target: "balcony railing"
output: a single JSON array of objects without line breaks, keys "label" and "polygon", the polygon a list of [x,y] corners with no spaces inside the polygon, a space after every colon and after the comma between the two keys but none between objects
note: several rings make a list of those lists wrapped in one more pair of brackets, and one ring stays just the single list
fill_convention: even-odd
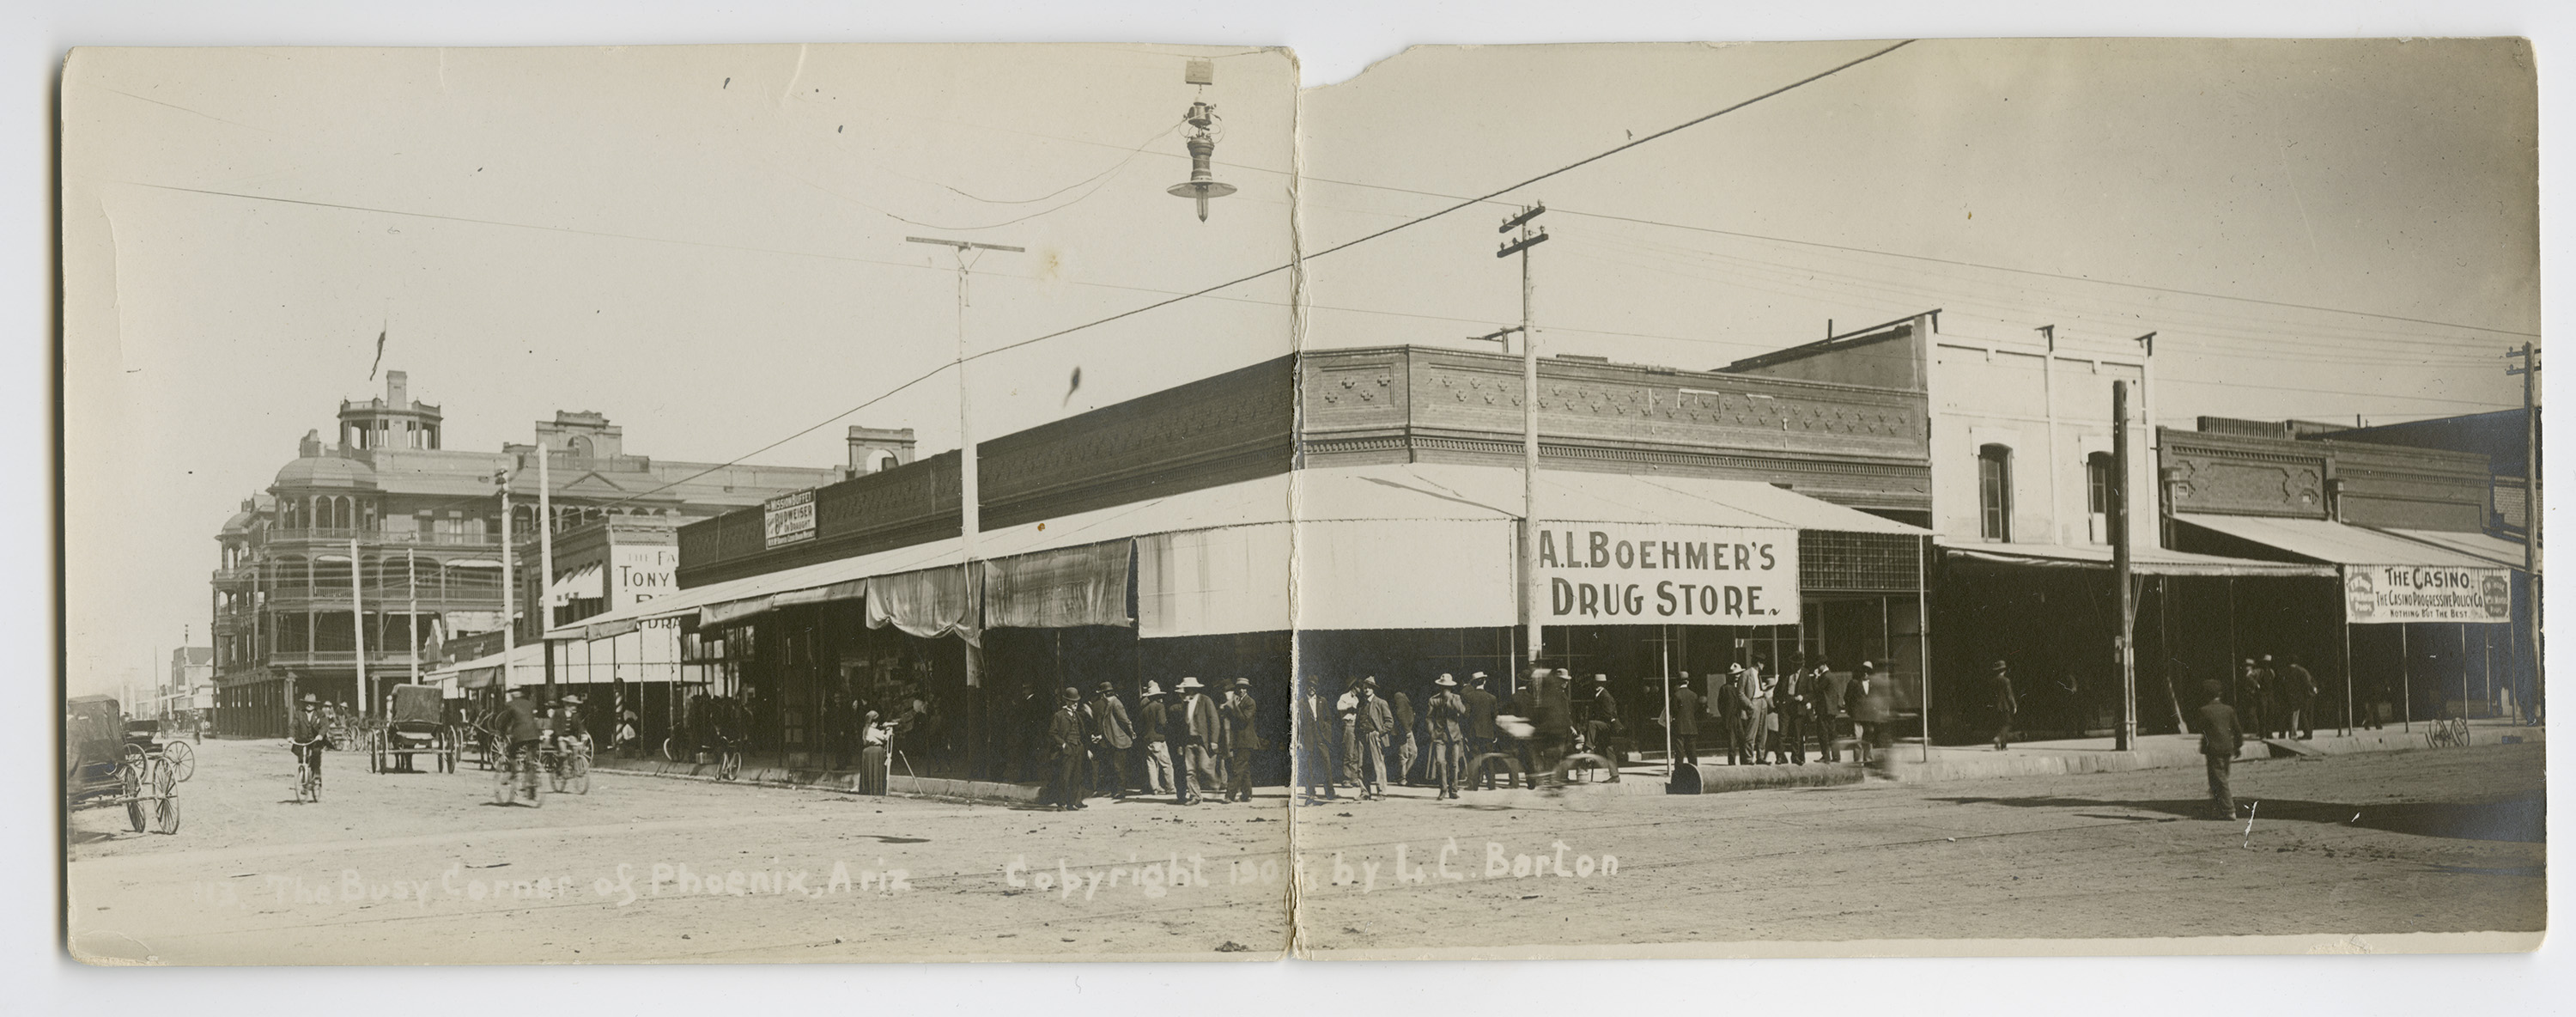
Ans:
[{"label": "balcony railing", "polygon": [[[356,653],[350,650],[311,650],[307,651],[271,651],[266,654],[266,664],[270,669],[291,668],[354,668]],[[409,667],[414,656],[406,650],[371,650],[367,654],[367,663],[371,669],[381,667]],[[425,671],[436,663],[424,657],[421,662]]]},{"label": "balcony railing", "polygon": [[364,547],[385,545],[396,546],[440,546],[497,547],[501,545],[499,533],[457,533],[426,531],[392,531],[342,528],[271,529],[266,536],[269,543],[300,543],[345,544],[354,539]]}]

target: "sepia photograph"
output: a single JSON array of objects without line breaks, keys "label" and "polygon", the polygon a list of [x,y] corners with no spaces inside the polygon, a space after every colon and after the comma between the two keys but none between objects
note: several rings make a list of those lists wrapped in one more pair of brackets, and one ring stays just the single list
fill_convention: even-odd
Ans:
[{"label": "sepia photograph", "polygon": [[2547,930],[2545,692],[2541,629],[2539,78],[2526,39],[2061,39],[1415,46],[1315,88],[1288,46],[1033,44],[74,48],[60,68],[62,938],[71,959],[98,966],[1380,960],[2534,951]]}]

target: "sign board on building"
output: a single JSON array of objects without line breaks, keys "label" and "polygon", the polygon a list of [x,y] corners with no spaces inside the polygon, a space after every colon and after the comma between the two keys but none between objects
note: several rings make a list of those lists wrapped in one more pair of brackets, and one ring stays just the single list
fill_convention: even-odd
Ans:
[{"label": "sign board on building", "polygon": [[1800,617],[1798,541],[1795,529],[1648,524],[1551,523],[1544,523],[1539,542],[1539,572],[1545,586],[1542,616],[1548,624],[1655,624],[1752,625],[1796,624]]},{"label": "sign board on building", "polygon": [[2504,623],[2511,620],[2511,569],[2493,568],[2346,565],[2346,622],[2366,624],[2427,622],[2446,623]]},{"label": "sign board on building", "polygon": [[665,545],[613,547],[608,580],[611,610],[641,603],[676,591],[677,548]]},{"label": "sign board on building", "polygon": [[765,547],[771,548],[812,539],[816,531],[816,519],[812,490],[805,490],[764,501]]}]

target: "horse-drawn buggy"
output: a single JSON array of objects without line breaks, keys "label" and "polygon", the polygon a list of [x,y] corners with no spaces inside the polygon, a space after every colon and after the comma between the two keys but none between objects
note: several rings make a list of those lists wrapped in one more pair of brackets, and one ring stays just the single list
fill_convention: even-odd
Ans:
[{"label": "horse-drawn buggy", "polygon": [[416,756],[429,756],[437,772],[454,772],[458,762],[460,740],[457,731],[447,723],[442,690],[436,686],[405,684],[393,687],[387,715],[370,740],[370,770],[376,772],[414,771]]},{"label": "horse-drawn buggy", "polygon": [[182,821],[177,786],[194,774],[193,750],[183,741],[163,738],[158,721],[125,719],[117,699],[106,696],[84,696],[67,700],[64,736],[66,811],[124,805],[132,831],[139,833],[149,827],[163,834],[176,834]]}]

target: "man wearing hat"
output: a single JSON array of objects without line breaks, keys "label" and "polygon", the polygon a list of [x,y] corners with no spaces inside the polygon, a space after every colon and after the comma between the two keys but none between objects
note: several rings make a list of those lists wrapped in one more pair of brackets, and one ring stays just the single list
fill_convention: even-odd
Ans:
[{"label": "man wearing hat", "polygon": [[1997,717],[1997,726],[1993,739],[1995,750],[2002,751],[2007,748],[2018,711],[2018,701],[2006,662],[1999,659],[1990,664],[1988,682],[1991,707]]},{"label": "man wearing hat", "polygon": [[1457,773],[1463,762],[1461,754],[1465,737],[1464,721],[1468,710],[1452,674],[1442,673],[1435,679],[1434,688],[1424,707],[1427,726],[1431,774],[1439,790],[1438,799],[1458,798]]},{"label": "man wearing hat", "polygon": [[1099,682],[1084,707],[1093,762],[1092,780],[1096,791],[1114,800],[1123,800],[1128,792],[1127,757],[1134,744],[1132,720],[1122,700],[1117,697],[1112,682]]},{"label": "man wearing hat", "polygon": [[1303,696],[1298,700],[1293,724],[1299,749],[1296,776],[1305,800],[1308,804],[1337,799],[1337,791],[1331,756],[1333,741],[1339,722],[1333,699],[1324,693],[1320,676],[1309,675]]},{"label": "man wearing hat", "polygon": [[2258,738],[2271,737],[2269,710],[2270,674],[2253,656],[2242,660],[2240,679],[2235,702],[2244,730]]},{"label": "man wearing hat", "polygon": [[1136,738],[1144,747],[1148,794],[1173,794],[1172,759],[1167,739],[1169,708],[1159,683],[1148,680],[1141,691]]},{"label": "man wearing hat", "polygon": [[1082,772],[1086,740],[1080,693],[1076,688],[1068,686],[1060,689],[1057,695],[1057,708],[1049,719],[1047,747],[1050,777],[1041,802],[1060,810],[1083,809]]},{"label": "man wearing hat", "polygon": [[1385,753],[1395,729],[1395,720],[1389,703],[1378,696],[1375,676],[1362,677],[1358,690],[1358,701],[1354,716],[1356,739],[1363,765],[1360,787],[1363,800],[1385,798],[1387,786],[1387,763]]},{"label": "man wearing hat", "polygon": [[2281,666],[2275,673],[2275,684],[2281,693],[2284,710],[2283,724],[2288,735],[2304,740],[2314,739],[2316,699],[2322,690],[2312,673],[2293,655],[2284,655]]},{"label": "man wearing hat", "polygon": [[1725,739],[1729,765],[1740,765],[1745,762],[1742,743],[1743,735],[1740,724],[1741,706],[1741,684],[1745,667],[1739,662],[1729,664],[1726,672],[1710,691],[1712,710],[1719,722],[1719,735]]},{"label": "man wearing hat", "polygon": [[[1498,711],[1496,698],[1486,688],[1489,677],[1484,671],[1471,674],[1466,688],[1458,694],[1464,708],[1463,725],[1464,743],[1459,748],[1462,765],[1493,751],[1497,732],[1495,717]],[[1493,788],[1493,776],[1489,770],[1469,776],[1485,789]]]},{"label": "man wearing hat", "polygon": [[1357,715],[1360,708],[1360,690],[1358,682],[1352,682],[1336,700],[1335,705],[1341,751],[1341,783],[1359,789],[1364,787],[1362,775],[1362,752],[1357,731]]},{"label": "man wearing hat", "polygon": [[1220,708],[1225,724],[1227,761],[1225,802],[1250,802],[1252,798],[1251,773],[1253,752],[1263,746],[1256,729],[1258,710],[1249,678],[1237,677],[1232,683]]},{"label": "man wearing hat", "polygon": [[1177,783],[1176,802],[1185,805],[1200,804],[1203,790],[1217,785],[1214,755],[1223,739],[1223,724],[1215,704],[1203,692],[1204,686],[1194,677],[1183,677],[1175,689],[1180,701],[1174,710],[1183,757]]},{"label": "man wearing hat", "polygon": [[496,722],[496,728],[504,741],[504,758],[514,758],[526,753],[525,783],[532,796],[536,787],[535,748],[544,733],[537,708],[525,687],[511,689]]},{"label": "man wearing hat", "polygon": [[1767,763],[1774,743],[1772,728],[1773,689],[1765,676],[1763,662],[1757,658],[1745,666],[1739,681],[1738,697],[1743,721],[1746,756],[1754,766]]},{"label": "man wearing hat", "polygon": [[323,740],[327,733],[327,724],[319,709],[319,698],[316,694],[306,693],[299,698],[300,712],[291,720],[289,734],[292,750],[314,775],[317,784],[320,780]]},{"label": "man wearing hat", "polygon": [[2222,686],[2215,679],[2203,682],[2202,690],[2205,702],[2197,711],[2197,725],[2201,738],[2201,751],[2205,758],[2209,792],[2216,819],[2232,820],[2235,816],[2230,777],[2232,760],[2242,747],[2243,736],[2235,710],[2225,703]]},{"label": "man wearing hat", "polygon": [[1591,751],[1610,761],[1611,771],[1608,779],[1614,782],[1620,780],[1619,767],[1625,762],[1624,739],[1624,720],[1605,674],[1596,673],[1592,678],[1592,688],[1588,696],[1588,717],[1586,723],[1586,739]]},{"label": "man wearing hat", "polygon": [[1667,726],[1673,738],[1675,758],[1683,764],[1697,765],[1696,739],[1698,734],[1698,720],[1702,708],[1700,696],[1692,689],[1690,672],[1681,671],[1674,682],[1672,696],[1667,705]]}]

